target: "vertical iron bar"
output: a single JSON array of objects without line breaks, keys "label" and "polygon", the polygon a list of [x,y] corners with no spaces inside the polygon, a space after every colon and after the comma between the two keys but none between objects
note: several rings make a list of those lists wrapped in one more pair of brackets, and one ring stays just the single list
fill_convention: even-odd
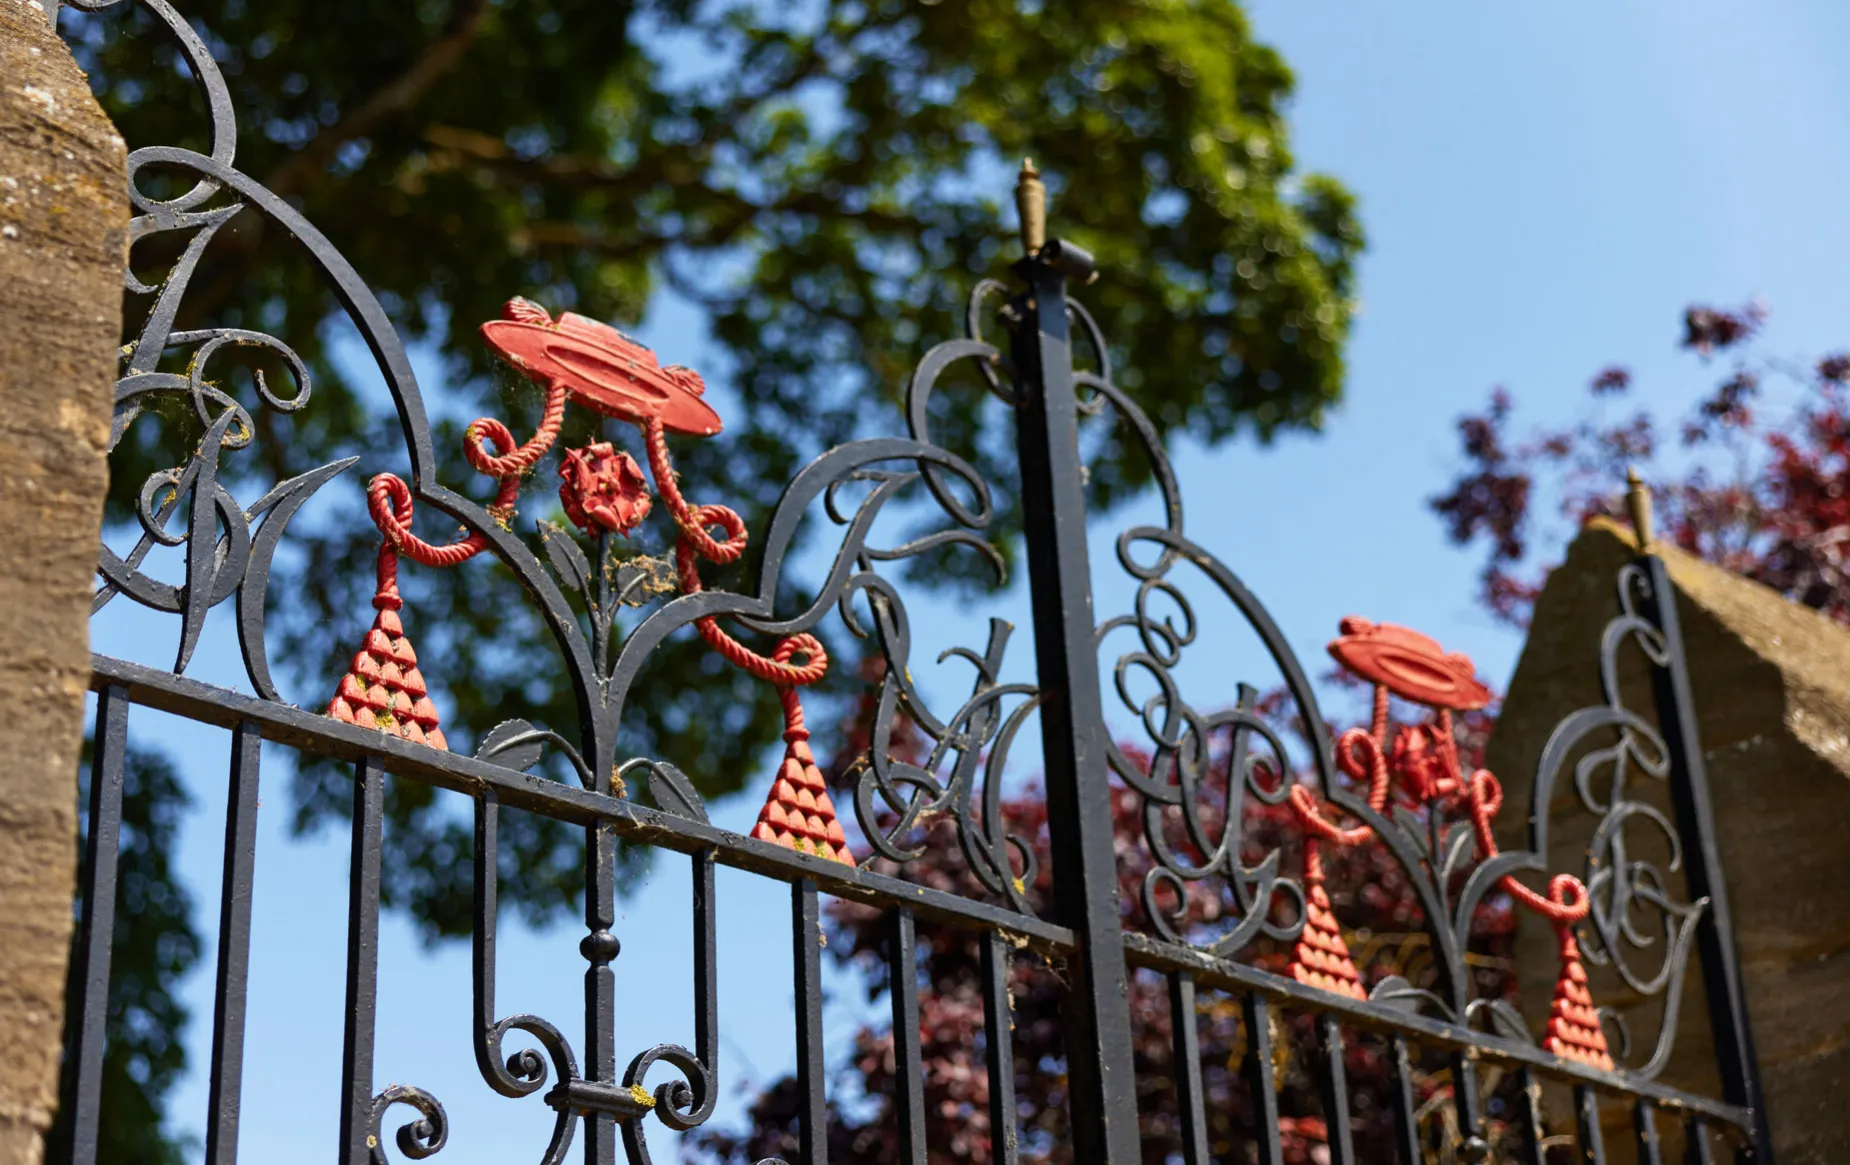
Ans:
[{"label": "vertical iron bar", "polygon": [[1417,1108],[1408,1043],[1403,1035],[1397,1033],[1390,1037],[1390,1057],[1393,1074],[1393,1100],[1395,1108],[1395,1141],[1397,1157],[1401,1165],[1423,1165],[1423,1155],[1419,1146]]},{"label": "vertical iron bar", "polygon": [[83,913],[74,970],[79,988],[69,1030],[73,1033],[73,1067],[69,1088],[73,1165],[94,1165],[100,1116],[100,1091],[106,1027],[115,916],[121,816],[126,750],[126,724],[129,702],[127,688],[113,684],[99,693],[93,742],[83,885]]},{"label": "vertical iron bar", "polygon": [[1597,1093],[1590,1086],[1575,1086],[1574,1092],[1580,1159],[1585,1165],[1605,1165],[1606,1159],[1603,1142],[1603,1131],[1601,1127]]},{"label": "vertical iron bar", "polygon": [[799,1019],[797,1027],[798,1089],[802,1097],[799,1110],[799,1143],[802,1165],[827,1165],[827,1113],[822,1021],[821,948],[822,944],[817,885],[807,878],[792,883],[795,986]]},{"label": "vertical iron bar", "polygon": [[496,1022],[495,1002],[496,935],[498,892],[498,799],[493,789],[484,789],[476,796],[474,824],[474,924],[472,937],[473,991],[475,1018],[473,1043],[479,1071],[491,1085],[501,1077],[487,1035]]},{"label": "vertical iron bar", "polygon": [[1460,1049],[1451,1056],[1451,1072],[1453,1084],[1453,1100],[1456,1111],[1465,1161],[1478,1161],[1488,1155],[1488,1144],[1483,1138],[1479,1083],[1475,1071],[1475,1060],[1466,1049]]},{"label": "vertical iron bar", "polygon": [[1256,1127],[1258,1165],[1284,1165],[1279,1123],[1269,1000],[1255,993],[1244,996],[1243,1015],[1246,1037],[1246,1050],[1243,1071],[1252,1101]]},{"label": "vertical iron bar", "polygon": [[1332,1012],[1316,1016],[1317,1040],[1319,1059],[1318,1078],[1328,1136],[1331,1165],[1357,1165],[1354,1153],[1340,1018]]},{"label": "vertical iron bar", "polygon": [[1668,657],[1665,667],[1652,669],[1657,712],[1669,752],[1671,792],[1679,833],[1685,845],[1688,894],[1692,900],[1709,899],[1709,908],[1698,922],[1696,937],[1709,1016],[1725,1099],[1752,1112],[1749,1144],[1738,1152],[1739,1161],[1772,1165],[1772,1145],[1735,942],[1710,792],[1673,585],[1662,559],[1648,553],[1640,558],[1650,582],[1650,605]]},{"label": "vertical iron bar", "polygon": [[1022,375],[1017,413],[1017,440],[1035,642],[1054,904],[1060,922],[1074,930],[1079,945],[1068,965],[1070,985],[1063,998],[1074,1156],[1079,1165],[1135,1161],[1141,1155],[1116,862],[1086,534],[1086,515],[1065,288],[1068,275],[1084,279],[1092,269],[1090,255],[1052,239],[1015,268],[1029,283],[1025,318],[1014,334],[1013,353]]},{"label": "vertical iron bar", "polygon": [[339,1160],[345,1165],[371,1165],[370,1137],[377,973],[382,827],[383,769],[379,759],[368,755],[357,764],[353,796],[345,1018]]},{"label": "vertical iron bar", "polygon": [[1169,985],[1173,1035],[1173,1073],[1177,1088],[1183,1140],[1184,1158],[1188,1165],[1209,1165],[1209,1151],[1199,1038],[1195,979],[1191,973],[1179,971],[1169,975]]},{"label": "vertical iron bar", "polygon": [[1517,1119],[1521,1154],[1524,1165],[1547,1165],[1543,1142],[1541,1085],[1533,1070],[1526,1066],[1520,1069]]},{"label": "vertical iron bar", "polygon": [[1638,1165],[1663,1165],[1660,1140],[1656,1127],[1654,1106],[1646,1100],[1638,1099],[1633,1101],[1633,1121],[1637,1144]]},{"label": "vertical iron bar", "polygon": [[[621,942],[609,929],[615,924],[614,866],[616,838],[607,823],[586,826],[586,936],[581,940],[580,951],[589,964],[585,976],[586,1040],[586,1074],[589,1081],[614,1087],[618,1084],[615,1038],[615,982],[610,964],[620,954]],[[594,1111],[585,1113],[586,1142],[585,1165],[615,1165],[620,1134],[613,1113]]]},{"label": "vertical iron bar", "polygon": [[261,738],[257,724],[243,721],[233,731],[221,901],[206,1150],[206,1165],[232,1165],[237,1158],[256,837]]},{"label": "vertical iron bar", "polygon": [[1713,1165],[1709,1134],[1706,1122],[1699,1118],[1690,1121],[1686,1127],[1686,1165]]},{"label": "vertical iron bar", "polygon": [[695,1014],[695,1048],[700,1061],[710,1074],[716,1087],[718,1083],[719,1029],[717,1010],[717,928],[715,882],[716,856],[714,850],[701,850],[692,855]]},{"label": "vertical iron bar", "polygon": [[895,1104],[899,1115],[900,1160],[915,1165],[926,1165],[925,1114],[921,1056],[915,921],[910,909],[901,905],[889,912],[889,968],[895,1062]]},{"label": "vertical iron bar", "polygon": [[984,985],[986,1060],[989,1083],[992,1160],[996,1165],[1016,1165],[1018,1158],[1018,1124],[1014,1069],[1013,1025],[1009,983],[1011,955],[1006,940],[1000,932],[988,931],[983,935],[981,960]]}]

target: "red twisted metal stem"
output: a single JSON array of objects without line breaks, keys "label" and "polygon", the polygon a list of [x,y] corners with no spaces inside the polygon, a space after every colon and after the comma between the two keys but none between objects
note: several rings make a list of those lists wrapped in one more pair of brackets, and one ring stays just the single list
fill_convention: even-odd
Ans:
[{"label": "red twisted metal stem", "polygon": [[[1306,834],[1304,884],[1306,896],[1305,924],[1295,947],[1289,972],[1301,982],[1356,999],[1365,999],[1365,991],[1333,913],[1332,903],[1326,888],[1319,841],[1341,846],[1359,845],[1373,834],[1366,822],[1345,829],[1323,816],[1309,787],[1299,783],[1290,789],[1289,802]],[[1390,772],[1382,742],[1387,730],[1388,690],[1376,684],[1372,730],[1356,728],[1343,732],[1336,745],[1336,764],[1353,779],[1368,782],[1367,804],[1378,814],[1385,807],[1390,787]]]},{"label": "red twisted metal stem", "polygon": [[[523,477],[554,444],[561,429],[568,391],[557,386],[548,389],[546,408],[534,437],[519,447],[504,423],[492,418],[479,418],[465,429],[465,457],[478,472],[497,478],[497,493],[487,509],[492,516],[504,523],[511,519]],[[410,531],[415,508],[408,485],[393,473],[375,475],[368,487],[369,514],[389,546],[424,566],[450,568],[475,556],[487,545],[484,535],[473,531],[455,542],[439,546],[426,542]],[[489,443],[506,452],[496,455],[486,448]]]},{"label": "red twisted metal stem", "polygon": [[[786,753],[777,777],[751,833],[754,838],[851,866],[856,864],[813,754],[798,689],[821,680],[828,670],[829,658],[819,639],[807,632],[783,638],[769,657],[751,650],[721,627],[714,616],[695,621],[700,634],[717,653],[753,676],[777,685],[785,719]],[[727,506],[690,504],[679,490],[666,444],[664,424],[658,417],[648,417],[640,422],[656,491],[672,513],[681,534],[676,543],[676,562],[680,588],[689,595],[704,590],[697,566],[701,558],[724,566],[737,560],[748,545],[744,521]],[[724,530],[724,541],[715,539],[710,531],[716,525]],[[801,666],[790,662],[799,654],[805,659]]]},{"label": "red twisted metal stem", "polygon": [[[674,517],[681,534],[676,546],[676,564],[682,592],[692,594],[704,590],[698,571],[699,557],[723,566],[739,559],[747,545],[746,525],[735,511],[722,505],[691,505],[680,492],[668,453],[663,423],[651,416],[641,422],[650,467],[659,494]],[[826,673],[830,660],[817,637],[804,632],[782,640],[770,658],[755,652],[722,629],[714,616],[707,616],[695,621],[702,636],[722,657],[760,679],[784,687],[805,686],[818,682]],[[715,540],[709,529],[716,525],[725,529],[725,541]],[[805,657],[804,665],[794,665],[789,662],[798,653]]]},{"label": "red twisted metal stem", "polygon": [[[375,619],[362,648],[355,656],[329,704],[327,714],[346,723],[359,724],[439,749],[448,749],[437,714],[399,614],[404,605],[396,584],[401,553],[426,566],[445,568],[464,563],[486,547],[486,537],[476,531],[443,546],[428,543],[411,532],[415,508],[409,486],[393,473],[382,473],[371,479],[367,493],[369,514],[383,537],[376,559]],[[504,423],[488,417],[476,420],[465,431],[465,456],[473,468],[498,480],[495,498],[487,510],[499,522],[511,520],[523,476],[551,448],[561,429],[568,392],[560,386],[548,390],[546,409],[535,437],[519,447]]]}]

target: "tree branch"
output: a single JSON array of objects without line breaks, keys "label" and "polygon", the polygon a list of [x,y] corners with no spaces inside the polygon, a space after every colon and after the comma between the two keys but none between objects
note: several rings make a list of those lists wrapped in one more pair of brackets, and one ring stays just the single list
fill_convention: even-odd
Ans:
[{"label": "tree branch", "polygon": [[445,31],[411,66],[381,88],[273,170],[264,183],[270,191],[285,198],[322,171],[344,143],[370,134],[392,117],[414,107],[438,81],[460,64],[475,40],[488,7],[488,0],[470,0],[453,15]]}]

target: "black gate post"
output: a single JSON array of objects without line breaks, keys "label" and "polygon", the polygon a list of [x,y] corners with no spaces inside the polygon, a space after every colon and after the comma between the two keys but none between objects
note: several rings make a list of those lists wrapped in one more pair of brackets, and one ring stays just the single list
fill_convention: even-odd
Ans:
[{"label": "black gate post", "polygon": [[1024,163],[1024,239],[1030,253],[1016,268],[1030,287],[1014,329],[1012,352],[1018,371],[1017,436],[1035,638],[1055,909],[1060,922],[1074,930],[1079,942],[1068,973],[1064,1018],[1070,1089],[1068,1098],[1076,1160],[1089,1165],[1140,1160],[1131,1033],[1098,664],[1065,284],[1068,278],[1086,279],[1094,269],[1091,255],[1056,240],[1042,244],[1033,223],[1039,184]]},{"label": "black gate post", "polygon": [[1709,907],[1698,923],[1696,937],[1717,1065],[1726,1101],[1751,1111],[1750,1146],[1736,1154],[1742,1164],[1773,1165],[1771,1138],[1747,1011],[1691,683],[1689,679],[1674,586],[1663,560],[1650,552],[1651,526],[1649,495],[1634,472],[1627,498],[1641,553],[1637,563],[1648,584],[1651,619],[1662,638],[1664,661],[1652,670],[1655,703],[1668,751],[1670,792],[1683,846],[1688,894],[1692,901],[1708,898]]}]

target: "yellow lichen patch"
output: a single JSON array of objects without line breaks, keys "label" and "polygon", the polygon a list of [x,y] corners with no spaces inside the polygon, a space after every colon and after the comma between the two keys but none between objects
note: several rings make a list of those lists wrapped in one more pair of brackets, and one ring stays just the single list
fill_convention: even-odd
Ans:
[{"label": "yellow lichen patch", "polygon": [[655,1107],[656,1101],[641,1084],[635,1084],[630,1087],[629,1093],[632,1100],[640,1106],[651,1109]]}]

